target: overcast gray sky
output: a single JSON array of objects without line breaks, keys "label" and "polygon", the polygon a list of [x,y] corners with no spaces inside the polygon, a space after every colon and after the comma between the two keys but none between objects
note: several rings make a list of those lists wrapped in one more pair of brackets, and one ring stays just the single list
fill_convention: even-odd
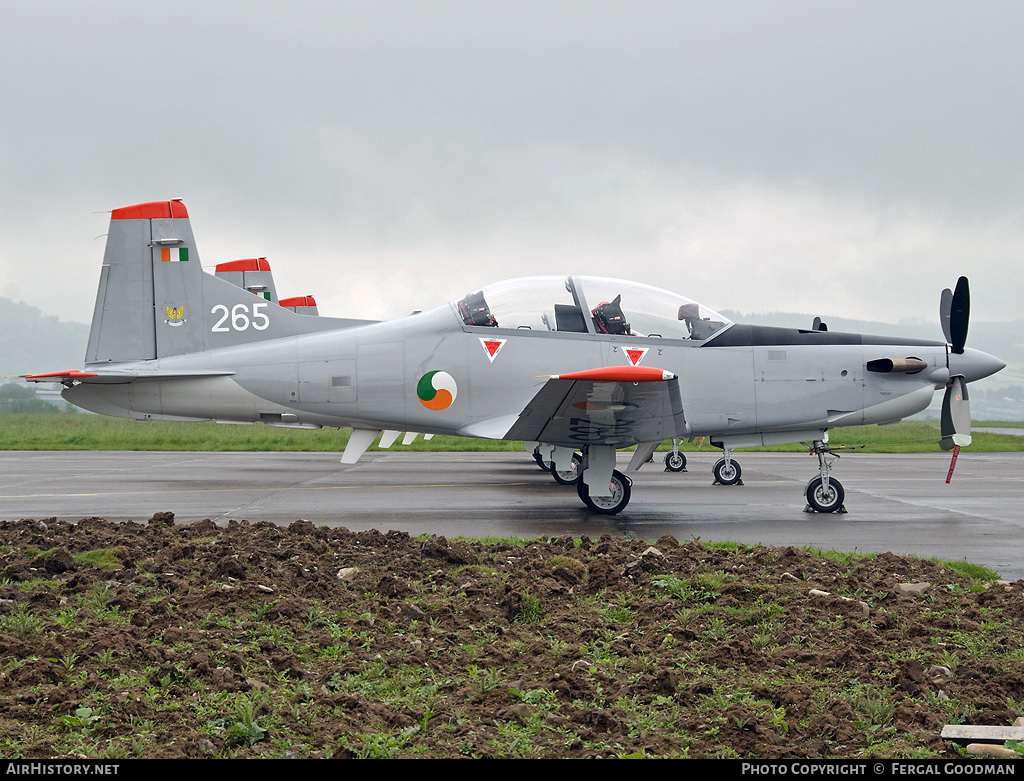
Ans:
[{"label": "overcast gray sky", "polygon": [[188,207],[204,267],[240,257],[268,256],[281,295],[315,294],[323,314],[384,318],[432,306],[504,277],[578,272],[630,278],[674,290],[711,306],[753,312],[780,310],[894,321],[907,317],[937,320],[939,291],[965,272],[971,279],[975,319],[1018,319],[1024,286],[1024,46],[1024,4],[1017,2],[781,0],[770,2],[607,2],[583,0],[192,2],[0,2],[3,24],[0,142],[0,296],[23,301],[67,320],[90,320],[110,208],[180,196]]}]

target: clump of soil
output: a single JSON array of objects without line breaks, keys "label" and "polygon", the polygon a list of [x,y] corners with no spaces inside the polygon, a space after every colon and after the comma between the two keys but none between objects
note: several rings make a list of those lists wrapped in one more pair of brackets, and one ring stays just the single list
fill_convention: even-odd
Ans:
[{"label": "clump of soil", "polygon": [[618,756],[783,758],[959,756],[939,735],[943,723],[1010,724],[1024,703],[1023,583],[981,585],[938,563],[886,555],[862,558],[762,547],[587,537],[508,542],[473,542],[321,527],[300,520],[285,528],[262,522],[175,524],[172,513],[158,513],[146,524],[87,519],[71,524],[50,519],[0,522],[0,727],[5,757],[614,757]]}]

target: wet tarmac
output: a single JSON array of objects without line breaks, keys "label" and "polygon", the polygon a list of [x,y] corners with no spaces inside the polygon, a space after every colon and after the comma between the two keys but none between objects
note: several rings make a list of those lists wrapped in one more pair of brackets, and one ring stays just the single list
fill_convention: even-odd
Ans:
[{"label": "wet tarmac", "polygon": [[[180,523],[210,518],[221,524],[233,519],[287,524],[302,517],[316,524],[466,537],[499,536],[625,535],[652,541],[667,533],[682,541],[695,539],[866,552],[886,552],[971,561],[994,569],[1008,579],[1024,578],[1022,539],[1024,528],[1024,453],[961,453],[951,483],[946,483],[950,454],[893,455],[847,454],[834,464],[832,475],[845,485],[847,514],[805,513],[804,487],[817,472],[816,461],[803,454],[736,454],[743,470],[741,486],[714,486],[710,472],[718,452],[690,454],[687,472],[667,473],[660,461],[646,465],[634,478],[631,504],[617,516],[593,515],[582,505],[573,487],[558,485],[525,453],[369,453],[355,466],[343,466],[335,453],[57,452],[0,452],[0,519],[103,517],[112,520],[146,520],[155,512],[172,511]],[[629,454],[620,454],[620,469],[625,467]]]}]

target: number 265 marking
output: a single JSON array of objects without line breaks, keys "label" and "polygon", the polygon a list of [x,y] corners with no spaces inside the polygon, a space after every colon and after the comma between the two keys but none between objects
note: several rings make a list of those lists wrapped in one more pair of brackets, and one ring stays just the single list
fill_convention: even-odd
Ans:
[{"label": "number 265 marking", "polygon": [[225,304],[216,304],[211,311],[211,315],[217,315],[220,311],[221,317],[212,327],[211,332],[245,331],[250,327],[259,331],[265,330],[270,324],[269,316],[263,311],[268,305],[266,302],[252,303],[251,316],[249,304],[236,304],[229,310]]}]

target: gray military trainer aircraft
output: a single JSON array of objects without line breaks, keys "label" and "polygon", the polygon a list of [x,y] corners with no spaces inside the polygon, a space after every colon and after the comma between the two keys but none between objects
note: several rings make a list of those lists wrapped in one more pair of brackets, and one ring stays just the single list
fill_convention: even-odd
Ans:
[{"label": "gray military trainer aircraft", "polygon": [[719,484],[737,484],[741,473],[734,449],[800,441],[818,457],[818,470],[804,492],[811,509],[829,513],[843,508],[844,489],[830,474],[828,430],[844,426],[891,423],[927,408],[937,389],[944,389],[940,445],[955,452],[971,442],[967,383],[997,373],[1006,364],[965,344],[970,313],[967,278],[943,293],[939,307],[945,342],[831,332],[819,320],[807,330],[737,324],[691,299],[635,282],[575,275],[523,278],[490,285],[436,308],[386,322],[313,316],[317,310],[278,302],[269,277],[245,277],[265,270],[259,259],[222,266],[216,276],[203,272],[186,208],[179,199],[138,204],[113,210],[84,369],[25,376],[28,381],[60,381],[66,400],[97,413],[146,420],[215,420],[314,428],[326,426],[353,428],[341,463],[354,464],[381,432],[389,444],[402,431],[523,441],[541,463],[577,486],[578,497],[595,513],[616,514],[630,502],[631,480],[616,467],[616,450],[637,446],[626,472],[638,470],[662,440],[705,436],[724,452],[713,471]]}]

